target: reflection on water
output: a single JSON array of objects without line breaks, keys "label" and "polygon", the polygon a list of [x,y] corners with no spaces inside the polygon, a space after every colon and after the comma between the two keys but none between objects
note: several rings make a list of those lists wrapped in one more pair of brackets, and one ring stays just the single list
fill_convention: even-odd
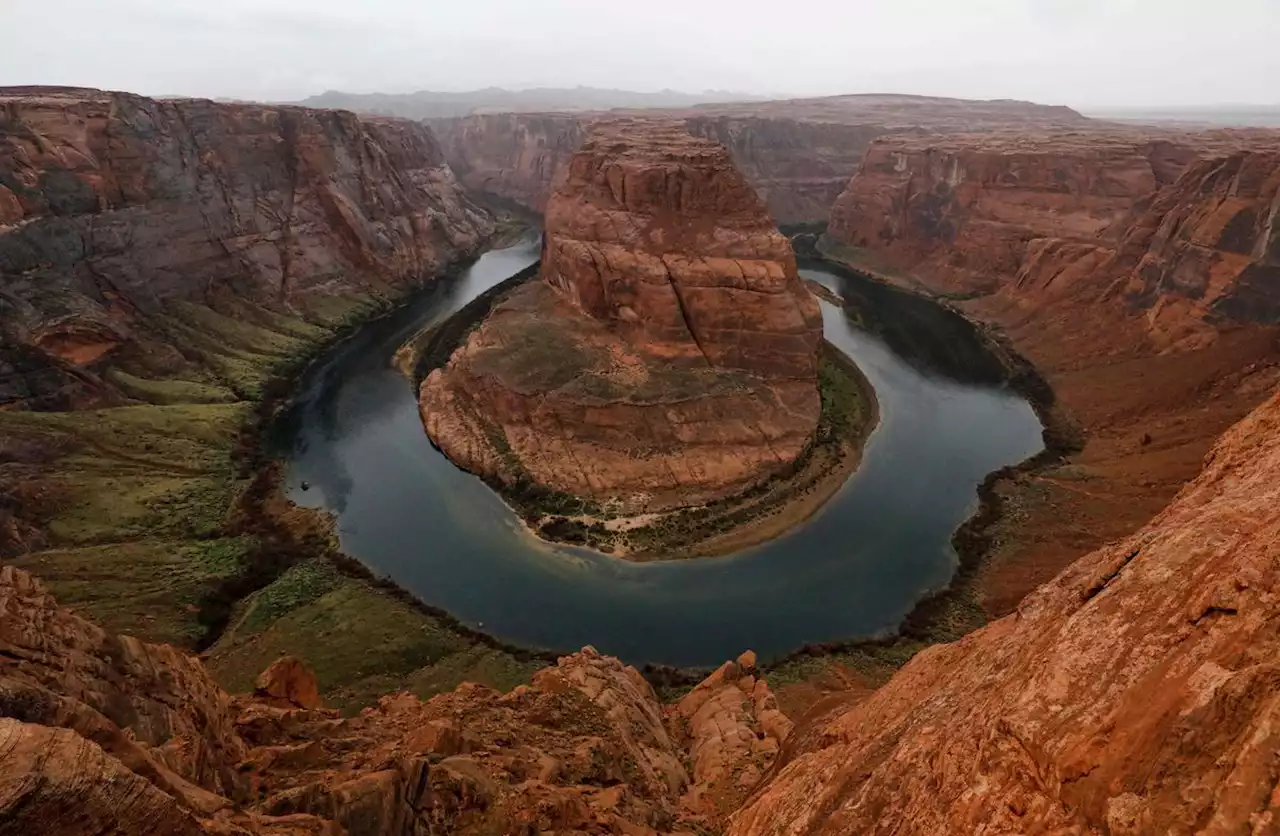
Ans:
[{"label": "reflection on water", "polygon": [[[841,310],[823,303],[826,338],[854,358],[878,391],[882,423],[868,442],[860,469],[814,519],[778,539],[731,556],[670,563],[634,564],[579,549],[549,546],[522,535],[515,516],[481,481],[458,470],[431,446],[422,428],[412,387],[389,363],[394,351],[417,329],[448,314],[537,259],[537,242],[531,239],[515,248],[488,253],[460,277],[442,283],[394,315],[362,330],[310,371],[296,405],[282,425],[290,447],[289,482],[295,502],[336,512],[343,549],[427,601],[512,643],[569,650],[588,644],[637,664],[714,665],[750,647],[770,659],[806,644],[869,635],[894,627],[924,593],[947,584],[957,563],[949,538],[976,505],[976,487],[988,473],[1041,450],[1040,424],[1024,399],[998,387],[971,385],[915,370],[877,337],[853,327]],[[813,268],[801,272],[841,293],[858,294],[851,281]],[[891,321],[893,311],[875,312]]]}]

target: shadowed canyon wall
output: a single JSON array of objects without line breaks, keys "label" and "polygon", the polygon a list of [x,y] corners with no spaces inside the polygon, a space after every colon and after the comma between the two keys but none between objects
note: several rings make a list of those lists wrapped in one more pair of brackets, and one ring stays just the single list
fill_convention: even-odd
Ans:
[{"label": "shadowed canyon wall", "polygon": [[113,367],[140,378],[178,377],[194,364],[217,378],[217,363],[201,362],[202,347],[182,336],[210,314],[261,322],[277,314],[331,313],[334,298],[368,293],[388,295],[433,275],[452,260],[475,251],[493,228],[492,220],[464,197],[430,132],[411,122],[360,119],[350,113],[192,101],[156,101],[127,94],[48,88],[0,89],[0,358],[0,404],[56,408],[115,399],[118,393],[104,374]]}]

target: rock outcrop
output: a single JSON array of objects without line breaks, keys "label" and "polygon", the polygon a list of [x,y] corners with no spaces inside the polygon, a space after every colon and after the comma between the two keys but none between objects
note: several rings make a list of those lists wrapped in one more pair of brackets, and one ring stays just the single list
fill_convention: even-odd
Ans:
[{"label": "rock outcrop", "polygon": [[235,730],[230,698],[212,680],[197,661],[167,646],[148,645],[126,636],[116,637],[64,610],[27,574],[6,565],[0,573],[0,714],[25,722],[70,728],[166,789],[188,783],[206,787],[217,794],[235,794],[234,764],[243,758],[246,750]]},{"label": "rock outcrop", "polygon": [[315,679],[294,660],[282,659],[263,674],[256,693],[233,699],[219,689],[197,661],[166,647],[110,635],[55,604],[32,577],[6,566],[0,577],[0,831],[30,834],[331,834],[516,833],[553,830],[592,833],[664,833],[716,829],[771,766],[791,729],[749,654],[727,664],[674,707],[664,706],[637,671],[587,648],[536,674],[532,683],[506,694],[469,684],[425,702],[405,693],[388,696],[356,717],[344,718],[309,698]]},{"label": "rock outcrop", "polygon": [[1200,475],[1142,531],[1080,559],[1059,577],[1026,598],[1015,613],[951,645],[935,647],[919,655],[881,689],[855,707],[806,729],[788,762],[734,819],[729,833],[737,835],[833,833],[1266,833],[1278,822],[1275,763],[1280,756],[1275,688],[1280,564],[1280,398],[1274,396],[1217,444]]},{"label": "rock outcrop", "polygon": [[509,293],[442,368],[431,373],[421,388],[422,413],[430,436],[454,461],[472,471],[509,483],[525,480],[590,499],[623,501],[637,510],[662,510],[728,496],[792,464],[812,439],[821,410],[816,381],[821,328],[818,306],[798,278],[794,254],[722,146],[688,136],[679,125],[648,121],[602,125],[578,153],[548,207],[541,277]]},{"label": "rock outcrop", "polygon": [[[854,172],[871,142],[879,136],[1009,128],[1032,130],[1054,127],[1088,128],[1097,123],[1065,107],[1053,107],[1014,101],[977,101],[914,96],[860,95],[795,100],[705,105],[687,109],[632,111],[632,117],[663,117],[682,121],[689,132],[726,145],[747,181],[761,194],[773,219],[780,224],[822,223]],[[594,123],[619,117],[617,112],[489,114],[427,121],[441,139],[448,161],[467,186],[542,213],[555,184]]]},{"label": "rock outcrop", "polygon": [[437,274],[448,262],[474,252],[493,228],[492,219],[465,198],[431,133],[420,125],[392,120],[363,120],[349,113],[190,100],[161,102],[129,94],[58,88],[0,88],[0,405],[61,408],[119,399],[103,372],[116,367],[140,378],[169,378],[200,362],[199,313],[191,304],[253,323],[282,313],[307,319],[337,296],[388,296]]}]

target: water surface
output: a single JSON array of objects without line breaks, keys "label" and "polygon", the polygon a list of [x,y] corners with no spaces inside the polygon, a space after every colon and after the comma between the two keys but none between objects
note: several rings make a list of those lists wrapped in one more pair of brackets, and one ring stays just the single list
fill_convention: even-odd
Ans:
[{"label": "water surface", "polygon": [[[714,665],[751,647],[768,660],[810,643],[862,637],[893,629],[923,595],[948,583],[958,563],[950,542],[955,529],[977,508],[976,488],[989,472],[1032,456],[1041,449],[1041,427],[1028,402],[1004,388],[963,383],[918,370],[877,338],[855,327],[841,310],[823,302],[825,337],[856,360],[876,389],[882,415],[857,472],[814,518],[778,539],[730,556],[640,565],[579,549],[546,545],[522,533],[515,515],[480,480],[455,468],[425,437],[411,385],[389,363],[396,349],[417,329],[438,320],[537,259],[538,243],[531,239],[514,248],[488,253],[458,277],[443,281],[392,316],[368,325],[311,369],[285,422],[290,496],[302,506],[326,508],[336,514],[343,550],[428,602],[512,644],[567,650],[589,644],[634,664]],[[815,268],[801,272],[840,293],[849,279]]]}]

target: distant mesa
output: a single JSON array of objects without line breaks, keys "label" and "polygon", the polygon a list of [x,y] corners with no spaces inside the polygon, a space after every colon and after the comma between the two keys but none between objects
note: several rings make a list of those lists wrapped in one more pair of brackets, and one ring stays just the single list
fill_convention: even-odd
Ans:
[{"label": "distant mesa", "polygon": [[348,109],[358,112],[418,119],[454,117],[486,112],[514,112],[606,110],[617,108],[682,108],[708,103],[761,101],[764,97],[719,90],[691,93],[669,90],[646,92],[578,86],[570,88],[539,88],[512,90],[496,87],[461,92],[421,91],[403,94],[375,93],[360,94],[331,90],[298,102],[307,107]]}]

